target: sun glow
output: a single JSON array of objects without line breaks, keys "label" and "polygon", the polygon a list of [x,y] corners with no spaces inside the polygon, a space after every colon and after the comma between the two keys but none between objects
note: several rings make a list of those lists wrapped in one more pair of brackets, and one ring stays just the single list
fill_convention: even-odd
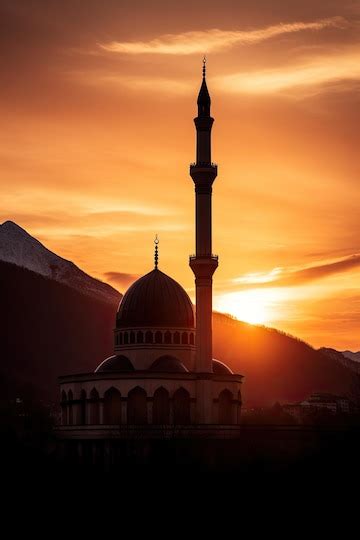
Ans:
[{"label": "sun glow", "polygon": [[252,324],[269,324],[279,315],[279,305],[283,299],[283,293],[277,289],[273,289],[254,289],[231,293],[224,294],[215,299],[215,309],[221,312],[229,313],[242,321]]}]

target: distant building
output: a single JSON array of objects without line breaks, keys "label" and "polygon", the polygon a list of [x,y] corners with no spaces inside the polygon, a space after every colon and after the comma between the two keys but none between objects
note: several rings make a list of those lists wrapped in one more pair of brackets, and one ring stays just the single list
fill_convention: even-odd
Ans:
[{"label": "distant building", "polygon": [[298,421],[300,422],[302,420],[304,413],[304,409],[299,402],[294,404],[287,404],[283,405],[283,411],[287,413],[293,417]]},{"label": "distant building", "polygon": [[283,406],[283,410],[297,419],[300,420],[309,413],[316,411],[327,411],[333,414],[348,414],[355,409],[351,400],[345,396],[339,396],[328,393],[313,393],[309,398],[301,402],[293,404],[287,404]]}]

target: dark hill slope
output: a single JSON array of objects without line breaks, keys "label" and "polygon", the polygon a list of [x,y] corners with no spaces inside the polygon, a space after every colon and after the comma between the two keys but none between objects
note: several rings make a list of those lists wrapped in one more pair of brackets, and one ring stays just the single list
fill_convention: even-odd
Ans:
[{"label": "dark hill slope", "polygon": [[233,319],[225,315],[215,313],[213,318],[214,322],[214,356],[226,362],[232,369],[245,375],[244,388],[244,396],[247,404],[261,405],[273,403],[274,401],[289,402],[300,400],[315,391],[324,391],[339,394],[347,394],[352,391],[354,376],[345,366],[340,364],[336,359],[327,357],[300,340],[270,328],[250,325]]},{"label": "dark hill slope", "polygon": [[52,399],[57,397],[57,376],[64,374],[92,370],[108,354],[112,352],[112,332],[118,300],[113,305],[80,293],[68,286],[12,264],[0,261],[0,315],[1,321],[0,344],[2,387],[10,381],[16,381],[19,390],[25,386],[29,392],[32,388],[44,399]]}]

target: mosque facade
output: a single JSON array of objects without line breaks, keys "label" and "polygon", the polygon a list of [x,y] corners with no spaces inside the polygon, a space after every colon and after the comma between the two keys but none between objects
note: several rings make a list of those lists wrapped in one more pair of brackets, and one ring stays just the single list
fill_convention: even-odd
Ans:
[{"label": "mosque facade", "polygon": [[196,253],[190,256],[189,264],[195,276],[196,302],[195,308],[183,287],[159,268],[158,245],[156,239],[154,268],[130,286],[121,301],[117,312],[114,333],[114,354],[100,363],[94,372],[60,377],[61,423],[57,430],[61,439],[105,439],[115,435],[126,437],[130,432],[156,433],[161,436],[168,429],[177,428],[184,433],[204,433],[235,432],[240,422],[242,375],[233,373],[222,361],[212,358],[212,287],[213,275],[218,265],[218,257],[212,253],[212,186],[217,174],[217,165],[211,161],[211,131],[214,120],[210,113],[211,101],[207,86],[204,61],[202,82],[197,101],[198,115],[194,120],[196,129],[196,162],[190,165],[190,175],[195,185]]}]

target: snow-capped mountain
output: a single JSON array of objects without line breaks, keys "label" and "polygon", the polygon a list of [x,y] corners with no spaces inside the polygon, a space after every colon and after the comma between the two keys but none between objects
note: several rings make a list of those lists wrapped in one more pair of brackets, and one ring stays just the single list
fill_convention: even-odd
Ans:
[{"label": "snow-capped mountain", "polygon": [[0,260],[20,266],[44,276],[66,284],[69,286],[78,290],[84,294],[100,299],[104,301],[113,303],[120,299],[121,294],[109,285],[91,277],[80,269],[74,263],[63,258],[50,251],[40,242],[15,223],[11,221],[6,221],[0,227]]},{"label": "snow-capped mountain", "polygon": [[356,352],[351,352],[353,351],[345,350],[347,351],[342,351],[342,353],[345,357],[351,359],[349,360],[355,361],[360,363],[360,351]]},{"label": "snow-capped mountain", "polygon": [[[343,352],[335,350],[335,349],[323,347],[319,349],[319,352],[345,366],[354,372],[360,374],[360,362],[353,358],[348,356]],[[351,355],[355,355],[359,353],[351,353],[351,351],[345,351],[346,352],[350,352]]]}]

